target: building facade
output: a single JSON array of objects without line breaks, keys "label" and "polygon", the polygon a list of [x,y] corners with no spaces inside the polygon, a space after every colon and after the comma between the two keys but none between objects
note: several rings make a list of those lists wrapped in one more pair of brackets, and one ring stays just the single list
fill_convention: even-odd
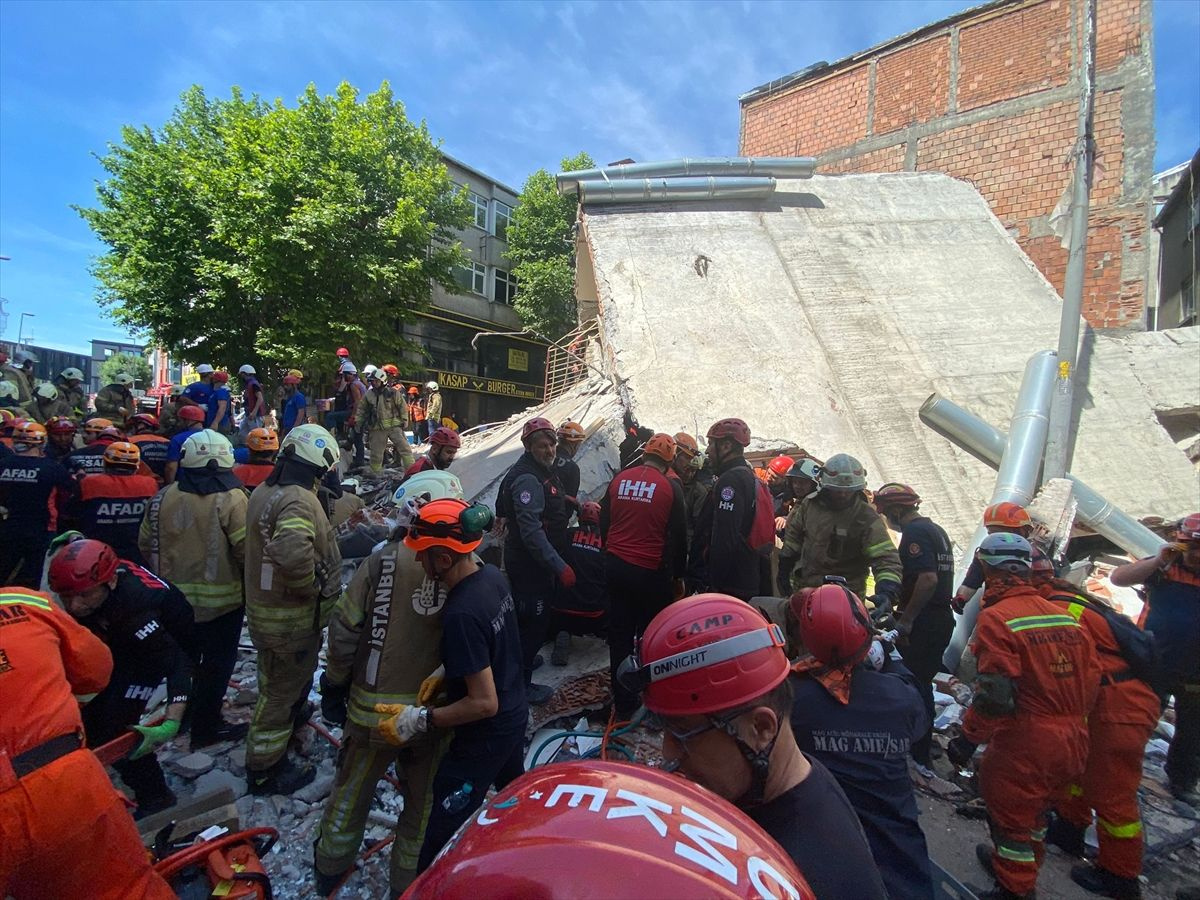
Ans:
[{"label": "building facade", "polygon": [[1197,311],[1197,285],[1198,275],[1197,242],[1200,238],[1200,197],[1196,185],[1200,170],[1200,151],[1198,151],[1178,179],[1154,221],[1158,239],[1158,282],[1157,305],[1149,311],[1148,326],[1152,331],[1200,324]]},{"label": "building facade", "polygon": [[[750,156],[816,156],[822,173],[940,171],[973,183],[1030,258],[1061,295],[1068,256],[1052,226],[1051,215],[1069,191],[1077,124],[1084,0],[996,0],[831,64],[820,63],[747,92],[741,98],[740,152]],[[1083,314],[1093,327],[1142,326],[1151,278],[1149,255],[1154,147],[1151,0],[1097,0],[1095,133],[1098,160],[1092,187]]]},{"label": "building facade", "polygon": [[[94,394],[102,388],[100,369],[105,360],[114,355],[122,353],[143,356],[145,352],[144,345],[98,340],[91,340],[91,365],[87,371],[89,390]],[[135,388],[143,390],[152,386],[138,383]]]}]

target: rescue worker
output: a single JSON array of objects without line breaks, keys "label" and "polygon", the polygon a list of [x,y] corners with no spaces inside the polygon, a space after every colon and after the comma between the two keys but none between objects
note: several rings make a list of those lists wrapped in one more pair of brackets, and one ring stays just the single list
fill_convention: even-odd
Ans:
[{"label": "rescue worker", "polygon": [[183,396],[183,387],[179,385],[171,385],[168,390],[168,395],[163,401],[159,417],[159,434],[169,438],[175,434],[179,427],[178,410],[184,405],[190,404]]},{"label": "rescue worker", "polygon": [[263,427],[263,421],[266,411],[266,404],[264,392],[258,379],[255,367],[249,364],[243,364],[238,371],[238,376],[242,386],[242,402],[243,418],[239,428],[239,432],[244,442],[249,433],[255,429]]},{"label": "rescue worker", "polygon": [[614,711],[618,721],[629,721],[638,707],[638,695],[625,689],[615,677],[620,664],[633,652],[635,642],[658,612],[683,595],[683,579],[687,566],[686,519],[682,489],[678,481],[665,476],[675,456],[675,442],[668,434],[656,433],[645,444],[641,465],[622,470],[610,483],[601,506],[600,529],[605,545],[605,570],[609,604],[609,642]]},{"label": "rescue worker", "polygon": [[687,530],[688,545],[690,549],[694,538],[695,525],[702,511],[711,486],[706,478],[699,477],[704,463],[704,456],[700,452],[695,438],[684,432],[674,434],[676,445],[676,453],[671,469],[679,479],[683,490],[688,525]]},{"label": "rescue worker", "polygon": [[577,510],[579,504],[577,499],[580,487],[581,475],[579,467],[574,458],[586,435],[581,425],[570,420],[560,425],[557,431],[558,444],[557,442],[555,465],[566,496],[569,507],[573,510]]},{"label": "rescue worker", "polygon": [[371,374],[368,382],[369,387],[360,400],[355,416],[357,426],[366,431],[370,453],[370,465],[372,472],[378,473],[383,469],[387,447],[391,444],[397,465],[406,469],[413,464],[413,457],[405,432],[409,424],[408,409],[401,395],[388,385],[386,367]]},{"label": "rescue worker", "polygon": [[28,411],[18,405],[18,388],[15,383],[8,381],[0,381],[0,409],[10,410],[23,417],[28,415]]},{"label": "rescue worker", "polygon": [[46,424],[48,439],[44,454],[47,458],[63,464],[67,456],[76,449],[75,445],[78,428],[72,419],[60,416],[51,419]]},{"label": "rescue worker", "polygon": [[444,426],[440,426],[433,431],[429,438],[429,450],[405,470],[404,477],[406,479],[420,472],[442,470],[447,469],[451,464],[461,446],[461,440],[458,433]]},{"label": "rescue worker", "polygon": [[300,392],[299,387],[301,380],[300,376],[289,374],[282,379],[282,385],[283,393],[280,420],[280,434],[285,437],[294,428],[306,423],[308,418],[308,402],[306,396]]},{"label": "rescue worker", "polygon": [[[787,474],[787,478],[794,501],[783,521],[783,525],[781,529],[777,518],[777,535],[782,539],[786,539],[788,523],[799,517],[801,502],[816,493],[819,468],[819,464],[811,458],[803,458],[796,461]],[[786,597],[792,595],[791,574],[798,557],[788,555],[785,548],[780,550],[776,575],[779,594]]]},{"label": "rescue worker", "polygon": [[409,419],[412,424],[415,442],[424,442],[426,435],[426,422],[425,403],[418,386],[414,385],[407,390],[406,402],[409,415]]},{"label": "rescue worker", "polygon": [[424,472],[407,480],[401,489],[407,500],[400,509],[401,527],[360,565],[335,607],[328,629],[325,670],[320,678],[323,717],[343,729],[335,784],[326,804],[314,846],[314,863],[318,894],[328,895],[357,860],[377,784],[394,763],[404,796],[389,867],[391,896],[401,895],[416,876],[417,863],[432,802],[431,793],[434,772],[450,735],[422,735],[397,750],[375,730],[385,716],[375,710],[376,704],[428,705],[436,698],[439,679],[430,675],[441,667],[442,615],[446,601],[446,585],[426,575],[413,550],[401,538],[423,504],[434,500],[463,498],[461,482],[449,472]]},{"label": "rescue worker", "polygon": [[[1033,531],[1033,523],[1025,508],[1015,503],[1006,501],[990,505],[984,511],[982,523],[988,534],[1007,533],[1017,534],[1029,541]],[[973,559],[956,593],[953,603],[954,611],[961,613],[966,605],[983,585],[982,566]],[[1035,547],[1035,557],[1040,555]]]},{"label": "rescue worker", "polygon": [[136,411],[136,403],[130,390],[135,381],[133,376],[127,373],[119,373],[113,377],[113,382],[100,389],[95,398],[94,405],[97,414],[123,426],[127,418]]},{"label": "rescue worker", "polygon": [[318,482],[338,461],[337,441],[321,426],[305,424],[295,427],[282,441],[279,457],[271,475],[251,495],[246,513],[246,537],[244,582],[248,628],[257,656],[259,695],[247,739],[246,768],[249,790],[256,794],[290,794],[314,780],[315,770],[298,766],[288,758],[287,745],[295,727],[303,726],[311,712],[307,703],[325,624],[341,590],[340,571],[341,559],[333,532],[317,497]]},{"label": "rescue worker", "polygon": [[1088,748],[1087,719],[1100,686],[1100,671],[1094,643],[1076,619],[1042,597],[1029,581],[1033,549],[1026,539],[1013,533],[987,535],[976,552],[986,583],[973,649],[979,664],[974,699],[963,720],[962,733],[947,746],[947,757],[957,766],[966,766],[980,743],[988,744],[979,767],[980,792],[988,811],[993,843],[975,848],[981,864],[996,880],[996,888],[980,897],[999,898],[1033,898],[1043,854],[1047,813],[1058,796],[1084,772]]},{"label": "rescue worker", "polygon": [[923,777],[930,778],[934,775],[931,766],[932,724],[935,714],[932,681],[942,665],[942,657],[953,633],[955,622],[951,604],[953,594],[954,554],[953,547],[945,531],[929,518],[920,514],[920,498],[911,486],[889,482],[874,492],[874,506],[892,529],[901,533],[900,546],[902,581],[898,599],[897,635],[896,644],[906,666],[916,679],[929,722],[926,732],[912,747],[912,755]]},{"label": "rescue worker", "polygon": [[0,578],[5,584],[36,588],[40,586],[44,558],[51,538],[57,532],[60,508],[65,506],[72,494],[73,482],[65,467],[43,456],[47,440],[44,425],[25,421],[13,428],[13,455],[0,459],[0,507],[5,511],[0,523]]},{"label": "rescue worker", "polygon": [[198,379],[183,389],[182,396],[192,403],[207,410],[208,403],[212,390],[212,377],[215,369],[208,363],[198,365],[195,369]]},{"label": "rescue worker", "polygon": [[786,476],[794,466],[796,460],[784,453],[771,459],[767,466],[767,484],[775,505],[774,511],[776,518],[785,518],[793,500],[790,489],[791,485]]},{"label": "rescue worker", "polygon": [[87,394],[83,386],[84,374],[79,368],[69,367],[62,371],[54,383],[59,393],[61,399],[65,401],[70,411],[66,414],[76,421],[82,421],[86,412]]},{"label": "rescue worker", "polygon": [[152,476],[139,474],[140,454],[137,445],[124,441],[115,441],[104,448],[102,471],[84,475],[78,486],[78,493],[68,507],[73,526],[87,537],[108,544],[120,558],[142,565],[146,563],[138,547],[138,532],[148,501],[158,490],[158,484]]},{"label": "rescue worker", "polygon": [[357,426],[356,412],[359,402],[366,391],[366,385],[360,380],[357,369],[354,364],[347,361],[343,363],[339,376],[341,383],[335,396],[334,411],[326,414],[327,429],[336,434],[335,428],[330,427],[330,423],[344,431],[355,452],[353,467],[360,468],[365,462],[364,444],[361,430]]},{"label": "rescue worker", "polygon": [[568,528],[568,544],[564,559],[576,574],[576,584],[571,590],[557,590],[552,600],[552,621],[550,631],[556,635],[551,661],[555,666],[566,666],[569,661],[572,636],[594,635],[608,640],[608,600],[603,538],[600,527],[601,505],[587,500],[581,506],[578,516],[578,525]]},{"label": "rescue worker", "polygon": [[248,493],[253,491],[257,486],[267,479],[273,470],[279,448],[279,438],[274,429],[260,427],[252,430],[246,435],[246,446],[249,452],[247,462],[233,465],[233,473],[239,480]]},{"label": "rescue worker", "polygon": [[426,435],[431,434],[433,429],[442,425],[443,405],[438,383],[434,381],[428,381],[425,386],[427,393],[425,407],[426,421],[425,425]]},{"label": "rescue worker", "polygon": [[183,444],[189,439],[191,435],[203,429],[206,415],[206,410],[198,405],[182,405],[177,411],[177,419],[179,423],[179,430],[171,437],[166,455],[166,461],[164,467],[164,482],[168,484],[172,482],[176,476],[182,454]]},{"label": "rescue worker", "polygon": [[694,591],[705,590],[733,595],[747,601],[753,596],[771,594],[770,561],[769,552],[751,546],[749,541],[757,513],[758,493],[757,482],[753,470],[743,455],[750,441],[750,429],[742,419],[728,418],[714,423],[707,432],[708,458],[713,464],[718,476],[697,523],[688,563],[690,588]]},{"label": "rescue worker", "polygon": [[405,546],[415,552],[428,578],[444,587],[446,597],[442,613],[441,659],[447,703],[442,706],[387,703],[376,704],[375,711],[384,715],[376,731],[391,743],[402,748],[418,736],[437,729],[453,729],[453,737],[434,774],[429,818],[416,869],[423,871],[459,827],[479,809],[492,785],[499,790],[523,772],[524,735],[528,714],[522,670],[522,652],[512,594],[506,579],[496,567],[480,563],[474,553],[494,518],[488,507],[455,499],[439,499],[424,504],[406,532]]},{"label": "rescue worker", "polygon": [[663,734],[662,750],[666,769],[682,773],[740,808],[772,837],[796,863],[819,900],[885,898],[887,894],[856,814],[836,781],[821,763],[800,751],[790,726],[793,698],[782,632],[739,597],[710,593],[689,597],[668,606],[649,623],[637,653],[623,664],[619,673],[627,688],[637,692]]},{"label": "rescue worker", "polygon": [[111,424],[100,425],[109,421],[104,419],[90,419],[84,426],[84,445],[68,454],[64,463],[69,472],[77,477],[89,474],[98,473],[103,470],[103,456],[106,449],[113,442],[126,440],[122,431]]},{"label": "rescue worker", "polygon": [[57,416],[70,416],[70,407],[64,400],[60,399],[57,388],[48,381],[39,385],[34,392],[34,396],[36,407],[36,417],[37,421],[44,423]]},{"label": "rescue worker", "polygon": [[11,586],[0,588],[0,622],[5,626],[0,671],[0,761],[0,891],[16,899],[86,897],[104,900],[172,900],[176,895],[155,872],[123,800],[95,755],[83,745],[80,705],[105,688],[113,669],[113,657],[104,643],[41,593]]},{"label": "rescue worker", "polygon": [[222,717],[222,702],[237,659],[238,644],[244,617],[244,573],[247,497],[233,471],[233,449],[227,437],[209,428],[193,433],[184,444],[177,478],[149,501],[138,535],[138,546],[150,569],[177,586],[193,610],[195,661],[192,693],[185,724],[190,724],[192,750],[221,741],[242,739],[248,730],[245,724],[228,724]]},{"label": "rescue worker", "polygon": [[[192,612],[181,592],[146,569],[118,558],[108,544],[84,538],[66,544],[51,557],[47,582],[67,611],[107,644],[113,656],[113,675],[107,686],[82,710],[88,743],[97,747],[120,736],[129,728],[142,736],[131,755],[113,765],[133,793],[138,804],[137,819],[174,805],[176,798],[168,786],[153,750],[159,745],[177,736],[191,691]],[[157,725],[144,726],[137,724],[151,696],[164,677],[167,682],[167,717]]]},{"label": "rescue worker", "polygon": [[26,365],[30,363],[31,355],[25,351],[17,351],[11,363],[6,360],[0,369],[0,378],[14,385],[17,391],[16,404],[22,410],[25,417],[33,417],[36,409],[32,392],[33,388],[25,372]]},{"label": "rescue worker", "polygon": [[206,408],[206,428],[228,435],[234,430],[232,401],[231,393],[228,387],[229,375],[226,371],[215,371],[212,376],[212,388]]},{"label": "rescue worker", "polygon": [[829,458],[820,470],[818,492],[800,504],[801,512],[789,520],[780,557],[796,561],[790,578],[793,590],[821,585],[826,575],[838,575],[846,578],[848,588],[859,597],[865,596],[868,574],[873,574],[875,595],[867,598],[869,606],[894,605],[901,589],[902,569],[898,554],[882,518],[867,501],[863,493],[866,483],[866,470],[856,458],[840,453]]},{"label": "rescue worker", "polygon": [[1112,584],[1123,587],[1142,584],[1148,597],[1148,610],[1144,627],[1153,634],[1161,659],[1161,677],[1156,689],[1164,708],[1169,697],[1175,697],[1175,735],[1171,742],[1165,767],[1170,791],[1175,798],[1200,809],[1200,791],[1197,786],[1200,775],[1200,512],[1184,517],[1175,532],[1174,540],[1161,548],[1157,554],[1116,568],[1110,576]]},{"label": "rescue worker", "polygon": [[135,444],[140,451],[142,463],[152,471],[160,486],[165,482],[167,455],[170,448],[170,440],[158,434],[159,422],[155,416],[145,413],[140,413],[130,417],[127,423],[127,433],[129,442]]},{"label": "rescue worker", "polygon": [[545,640],[551,602],[558,584],[569,591],[576,583],[575,572],[564,559],[569,518],[564,491],[555,466],[556,430],[548,419],[536,417],[527,420],[522,429],[523,454],[504,475],[496,496],[496,513],[506,524],[503,558],[505,571],[512,585],[516,605],[524,664],[526,692],[530,704],[541,705],[554,694],[549,687],[531,682],[538,651]]},{"label": "rescue worker", "polygon": [[1095,813],[1100,853],[1094,865],[1076,865],[1071,868],[1071,879],[1090,892],[1130,900],[1141,897],[1139,878],[1142,870],[1143,838],[1138,796],[1145,748],[1158,722],[1160,701],[1149,683],[1134,675],[1107,620],[1097,608],[1104,604],[1069,582],[1056,577],[1049,559],[1033,561],[1032,583],[1042,596],[1078,621],[1094,642],[1101,670],[1100,689],[1094,707],[1088,717],[1088,761],[1081,780],[1070,785],[1055,805],[1055,817],[1051,822],[1045,839],[1078,857],[1084,857],[1085,833]]},{"label": "rescue worker", "polygon": [[930,900],[934,893],[927,843],[918,821],[919,812],[907,764],[907,749],[926,736],[931,723],[917,682],[895,652],[874,637],[874,629],[863,602],[841,583],[829,583],[794,595],[792,604],[804,647],[810,656],[793,667],[791,724],[799,748],[827,766],[847,796],[862,825],[874,859],[893,900]]}]

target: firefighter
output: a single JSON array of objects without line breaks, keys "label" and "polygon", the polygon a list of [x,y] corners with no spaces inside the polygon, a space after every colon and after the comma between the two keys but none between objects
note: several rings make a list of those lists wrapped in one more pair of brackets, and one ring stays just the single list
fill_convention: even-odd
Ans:
[{"label": "firefighter", "polygon": [[674,434],[676,446],[676,454],[672,464],[672,470],[678,478],[683,488],[688,527],[687,534],[689,549],[693,542],[695,526],[703,508],[711,486],[708,480],[700,476],[704,463],[704,456],[700,451],[695,438],[684,432]]},{"label": "firefighter", "polygon": [[[131,728],[142,737],[130,756],[114,764],[124,783],[135,793],[138,819],[174,805],[176,797],[168,787],[153,750],[177,735],[191,690],[192,610],[179,590],[138,565],[120,560],[106,543],[83,538],[66,544],[51,557],[47,581],[67,611],[107,644],[113,655],[113,676],[105,689],[83,709],[83,718],[89,744],[97,747],[118,737]],[[159,724],[148,726],[137,725],[150,697],[163,679],[167,681],[167,717]]]},{"label": "firefighter", "polygon": [[95,398],[94,405],[97,414],[123,426],[126,419],[134,413],[136,404],[131,392],[135,379],[129,373],[119,373],[113,377],[113,382],[100,389]]},{"label": "firefighter", "polygon": [[251,492],[269,476],[273,470],[279,448],[279,439],[275,429],[259,427],[251,430],[246,436],[246,446],[249,452],[248,461],[234,465],[233,473],[240,481],[246,490],[247,494]]},{"label": "firefighter", "polygon": [[36,417],[37,421],[44,423],[55,417],[70,415],[71,408],[67,402],[60,398],[58,390],[54,385],[47,381],[37,386],[33,393],[36,407]]},{"label": "firefighter", "polygon": [[558,585],[568,590],[575,586],[576,574],[564,558],[569,517],[564,490],[555,465],[556,430],[548,419],[536,417],[526,421],[522,429],[522,441],[525,452],[504,475],[497,493],[496,511],[506,524],[507,533],[504,544],[504,567],[512,585],[520,628],[527,695],[530,703],[539,705],[548,701],[554,693],[549,687],[531,682],[538,651],[545,640],[551,602]]},{"label": "firefighter", "polygon": [[127,433],[129,442],[135,444],[140,451],[142,463],[150,469],[160,486],[164,483],[168,450],[171,443],[168,439],[157,433],[160,427],[159,420],[151,414],[140,413],[130,417],[127,423]]},{"label": "firefighter", "polygon": [[179,385],[171,385],[168,390],[168,395],[163,401],[159,417],[159,424],[158,433],[168,439],[175,434],[179,427],[178,412],[183,406],[192,405],[183,395],[183,387]]},{"label": "firefighter", "polygon": [[18,587],[0,587],[0,624],[5,625],[0,665],[0,692],[6,700],[0,706],[0,890],[18,900],[40,897],[169,900],[177,896],[153,870],[125,803],[95,756],[84,746],[80,704],[104,689],[113,670],[113,658],[103,642],[52,602],[50,596]]},{"label": "firefighter", "polygon": [[802,501],[810,497],[816,492],[819,466],[812,458],[803,458],[796,461],[787,474],[787,478],[794,501],[783,521],[783,527],[779,529],[779,520],[777,519],[777,535],[785,543],[779,553],[777,571],[777,589],[779,594],[785,597],[792,595],[791,574],[797,560],[796,556],[789,554],[786,542],[788,525],[795,519],[799,520]]},{"label": "firefighter", "polygon": [[976,553],[986,584],[973,647],[979,665],[974,699],[963,720],[961,734],[950,742],[946,753],[953,764],[965,767],[980,743],[988,744],[979,766],[979,790],[988,810],[992,842],[975,848],[981,864],[996,880],[996,887],[985,898],[1033,898],[1043,854],[1047,814],[1057,796],[1084,773],[1088,747],[1087,721],[1100,687],[1100,670],[1094,643],[1076,619],[1042,597],[1029,581],[1033,549],[1022,536],[1003,532],[986,536]]},{"label": "firefighter", "polygon": [[407,467],[404,473],[405,480],[419,472],[442,470],[447,469],[451,464],[461,446],[461,440],[457,432],[444,426],[439,426],[432,433],[429,438],[430,447],[426,454]]},{"label": "firefighter", "polygon": [[405,432],[409,422],[408,408],[400,394],[388,384],[388,365],[370,375],[368,382],[369,388],[363,395],[355,412],[355,419],[358,426],[367,432],[370,455],[370,465],[372,472],[378,473],[382,471],[387,447],[391,444],[397,465],[404,468],[412,465],[414,460]]},{"label": "firefighter", "polygon": [[79,368],[69,367],[62,371],[54,383],[62,400],[65,400],[69,408],[68,416],[78,422],[83,420],[86,411],[87,395],[83,387],[84,374]]},{"label": "firefighter", "polygon": [[179,426],[177,431],[171,436],[166,456],[166,462],[164,466],[164,482],[168,484],[172,482],[176,476],[182,453],[183,444],[188,440],[191,435],[203,429],[205,417],[205,409],[197,405],[188,404],[180,407],[177,411],[176,418]]},{"label": "firefighter", "polygon": [[103,472],[104,452],[109,445],[117,441],[125,441],[125,433],[106,419],[93,418],[84,424],[84,445],[72,451],[65,459],[64,466],[76,477]]},{"label": "firefighter", "polygon": [[931,768],[932,721],[935,716],[932,680],[941,668],[943,654],[951,638],[955,622],[951,602],[953,594],[954,551],[947,533],[929,518],[920,514],[920,498],[911,486],[889,482],[874,492],[873,505],[893,530],[899,531],[902,580],[898,601],[897,637],[896,644],[907,668],[915,677],[924,702],[929,724],[926,733],[912,746],[912,755],[923,777],[931,778],[934,774]]},{"label": "firefighter", "polygon": [[124,441],[115,441],[104,448],[102,471],[84,475],[79,484],[78,493],[69,508],[73,526],[87,537],[108,544],[120,558],[144,565],[144,560],[138,548],[138,532],[148,501],[158,491],[158,484],[152,476],[139,474],[140,454],[137,445]]},{"label": "firefighter", "polygon": [[853,808],[827,768],[799,750],[790,725],[793,699],[783,633],[740,598],[708,592],[670,604],[649,623],[637,653],[623,663],[618,674],[627,688],[641,694],[643,703],[662,729],[665,767],[696,781],[743,810],[791,856],[819,898],[885,898],[886,891]]},{"label": "firefighter", "polygon": [[1142,869],[1143,838],[1138,799],[1144,750],[1159,720],[1159,701],[1150,684],[1133,674],[1112,629],[1096,606],[1099,602],[1068,581],[1056,578],[1049,559],[1033,562],[1033,583],[1041,595],[1080,622],[1095,644],[1102,674],[1096,703],[1088,718],[1089,747],[1087,765],[1080,782],[1070,784],[1055,806],[1055,817],[1047,831],[1047,840],[1079,858],[1084,856],[1084,835],[1095,811],[1100,854],[1095,865],[1076,865],[1071,868],[1071,878],[1090,892],[1131,900],[1142,896],[1138,879]]},{"label": "firefighter", "polygon": [[846,578],[848,588],[860,597],[865,595],[868,574],[873,574],[875,596],[867,598],[869,606],[894,605],[901,589],[902,569],[898,554],[882,518],[867,501],[863,492],[866,485],[866,470],[853,456],[839,453],[829,458],[820,470],[818,492],[800,504],[800,513],[790,518],[780,555],[795,561],[791,577],[791,589],[819,586],[828,574]]},{"label": "firefighter", "polygon": [[67,417],[59,416],[48,421],[45,426],[48,434],[48,442],[45,448],[45,457],[64,465],[67,457],[75,448],[78,428],[73,420]]},{"label": "firefighter", "polygon": [[282,442],[279,457],[271,476],[251,495],[248,507],[244,581],[248,627],[257,655],[259,695],[247,740],[246,766],[249,789],[253,794],[289,794],[314,780],[315,770],[298,766],[289,759],[286,747],[295,727],[303,726],[311,711],[307,703],[325,624],[340,592],[340,558],[334,533],[316,495],[319,481],[338,462],[338,447],[332,435],[319,425],[303,424],[291,430]]},{"label": "firefighter", "polygon": [[438,383],[434,381],[430,381],[425,384],[426,395],[425,408],[426,422],[425,427],[426,435],[430,434],[433,429],[442,425],[443,404]]},{"label": "firefighter", "polygon": [[19,414],[25,417],[34,417],[36,407],[32,392],[32,387],[25,373],[25,364],[30,360],[30,355],[25,351],[17,351],[14,356],[13,362],[8,362],[6,353],[0,352],[5,361],[0,365],[0,379],[13,385],[16,389],[16,406],[22,410]]},{"label": "firefighter", "polygon": [[14,382],[8,381],[0,381],[0,408],[9,411],[16,411],[14,413],[23,417],[28,415],[28,411],[18,405],[18,400],[19,394],[18,387]]},{"label": "firefighter", "polygon": [[597,502],[584,501],[578,515],[578,525],[568,528],[568,545],[564,559],[576,574],[576,583],[573,589],[556,591],[553,601],[551,632],[556,635],[551,661],[555,666],[566,666],[569,660],[572,635],[594,635],[608,640],[608,602],[603,539],[600,527],[601,507]]},{"label": "firefighter", "polygon": [[747,601],[754,595],[770,595],[770,557],[750,546],[749,539],[757,513],[758,491],[754,472],[743,456],[751,436],[749,428],[742,419],[730,418],[713,423],[707,434],[709,460],[713,463],[718,476],[696,526],[689,562],[689,579],[692,591],[705,590],[733,595]]},{"label": "firefighter", "polygon": [[524,734],[529,713],[524,688],[521,645],[512,594],[504,575],[492,565],[481,565],[474,554],[493,518],[490,508],[456,499],[440,499],[423,504],[403,539],[407,548],[414,551],[427,577],[446,589],[440,649],[447,705],[430,707],[416,704],[376,704],[375,711],[385,715],[376,730],[389,742],[401,747],[431,730],[453,729],[453,737],[434,774],[429,818],[416,869],[422,872],[456,831],[479,808],[492,784],[499,790],[523,772]]},{"label": "firefighter", "polygon": [[605,545],[605,568],[609,605],[609,641],[614,710],[618,721],[630,720],[638,705],[637,695],[624,689],[615,677],[619,665],[633,652],[634,644],[656,614],[683,595],[683,579],[687,564],[686,515],[682,489],[678,481],[665,476],[675,456],[675,442],[669,435],[659,432],[646,441],[641,464],[622,471],[611,481],[601,506],[600,529]]},{"label": "firefighter", "polygon": [[58,529],[59,510],[66,505],[72,495],[73,481],[66,470],[58,463],[44,457],[43,453],[47,440],[44,426],[30,422],[23,422],[13,428],[13,455],[0,460],[0,507],[5,511],[0,523],[0,578],[6,584],[37,588],[40,584],[44,558],[49,542]]},{"label": "firefighter", "polygon": [[246,724],[229,724],[222,719],[222,702],[235,665],[244,616],[243,570],[245,553],[247,499],[240,482],[233,474],[233,449],[226,436],[207,428],[192,434],[183,446],[178,477],[150,500],[138,534],[138,545],[150,568],[182,591],[193,611],[196,662],[192,695],[187,714],[193,750],[221,741],[241,739],[247,732]]},{"label": "firefighter", "polygon": [[329,894],[357,859],[378,782],[393,763],[402,782],[403,805],[397,825],[389,872],[391,896],[401,895],[416,876],[417,862],[429,813],[433,775],[449,735],[424,735],[397,749],[375,731],[384,716],[374,710],[377,703],[419,705],[431,704],[437,694],[437,678],[424,682],[441,666],[442,614],[446,601],[446,586],[428,576],[402,537],[423,503],[464,496],[460,481],[449,472],[425,472],[406,480],[402,487],[401,528],[360,566],[336,606],[329,625],[325,670],[320,678],[323,717],[344,729],[336,779],[317,832],[314,859],[317,888],[322,897]]},{"label": "firefighter", "polygon": [[1145,628],[1152,632],[1161,657],[1161,677],[1156,689],[1164,708],[1169,697],[1174,697],[1176,730],[1170,746],[1165,767],[1170,791],[1176,798],[1200,809],[1200,791],[1197,786],[1200,775],[1200,512],[1184,517],[1176,530],[1173,541],[1162,547],[1156,555],[1118,567],[1110,576],[1112,583],[1119,586],[1143,585],[1149,599]]},{"label": "firefighter", "polygon": [[795,594],[792,605],[803,645],[810,656],[795,664],[791,678],[795,696],[791,714],[791,726],[800,749],[821,761],[836,778],[857,814],[891,898],[932,898],[933,886],[927,843],[918,821],[919,811],[907,765],[908,749],[927,734],[931,723],[917,682],[895,652],[874,637],[874,629],[863,602],[838,581]]},{"label": "firefighter", "polygon": [[557,441],[555,465],[566,496],[569,507],[574,510],[578,509],[578,496],[581,478],[580,468],[574,460],[579,448],[586,437],[584,429],[576,422],[566,421],[557,430]]}]

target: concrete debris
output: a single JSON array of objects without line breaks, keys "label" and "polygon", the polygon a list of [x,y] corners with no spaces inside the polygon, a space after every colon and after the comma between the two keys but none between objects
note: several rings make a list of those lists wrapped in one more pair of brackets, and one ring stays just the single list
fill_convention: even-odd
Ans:
[{"label": "concrete debris", "polygon": [[195,779],[211,770],[214,765],[213,757],[203,752],[195,752],[173,759],[169,765],[172,771],[184,778]]},{"label": "concrete debris", "polygon": [[213,768],[196,779],[193,789],[195,793],[200,794],[223,788],[229,788],[237,799],[243,798],[247,793],[247,784],[244,777],[240,777],[230,770]]},{"label": "concrete debris", "polygon": [[332,790],[334,779],[334,775],[330,773],[320,775],[311,783],[294,794],[295,799],[307,804],[313,804],[318,802],[329,795]]}]

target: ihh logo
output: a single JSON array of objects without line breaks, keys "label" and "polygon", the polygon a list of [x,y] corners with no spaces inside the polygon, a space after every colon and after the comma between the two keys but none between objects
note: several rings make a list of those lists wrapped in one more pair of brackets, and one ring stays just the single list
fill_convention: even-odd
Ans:
[{"label": "ihh logo", "polygon": [[618,491],[619,497],[624,498],[644,500],[651,500],[657,487],[657,483],[648,483],[641,480],[633,481],[627,479],[621,481],[618,487]]}]

